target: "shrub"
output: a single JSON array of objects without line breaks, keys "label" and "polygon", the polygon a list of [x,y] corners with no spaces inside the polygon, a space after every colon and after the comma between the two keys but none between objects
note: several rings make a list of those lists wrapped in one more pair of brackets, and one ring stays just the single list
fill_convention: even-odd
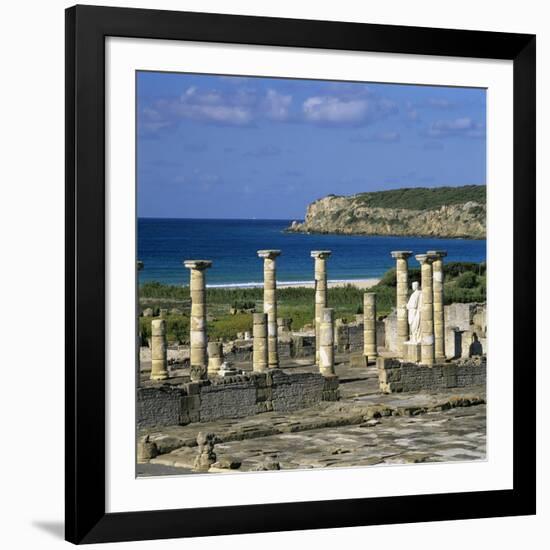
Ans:
[{"label": "shrub", "polygon": [[399,208],[421,210],[435,209],[444,205],[463,204],[472,201],[484,205],[486,202],[486,187],[483,185],[469,185],[458,187],[449,187],[425,188],[421,187],[413,188],[406,188],[384,191],[360,193],[355,196],[355,200],[359,203],[363,203],[371,207],[394,208]]},{"label": "shrub", "polygon": [[471,289],[477,286],[477,277],[475,273],[471,271],[467,271],[459,275],[458,275],[454,281],[455,287],[466,289]]},{"label": "shrub", "polygon": [[225,316],[215,320],[207,324],[208,337],[211,339],[218,339],[231,340],[235,339],[238,332],[252,331],[252,315],[250,314],[243,313],[230,316]]}]

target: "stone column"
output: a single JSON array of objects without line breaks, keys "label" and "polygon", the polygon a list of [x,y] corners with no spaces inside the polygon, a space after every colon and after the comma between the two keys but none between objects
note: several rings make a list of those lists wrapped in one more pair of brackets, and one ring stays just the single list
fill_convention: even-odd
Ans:
[{"label": "stone column", "polygon": [[444,279],[443,258],[447,256],[447,252],[442,250],[428,251],[428,254],[434,258],[432,267],[433,269],[433,301],[434,323],[434,353],[436,362],[442,362],[446,360],[445,341],[444,306]]},{"label": "stone column", "polygon": [[334,364],[334,310],[330,308],[323,308],[321,315],[320,329],[319,334],[320,338],[319,361],[319,367],[320,373],[324,376],[331,376],[335,375]]},{"label": "stone column", "polygon": [[404,343],[409,339],[409,330],[407,309],[408,293],[408,258],[412,255],[412,251],[391,251],[392,257],[396,259],[396,310],[397,320],[396,325],[398,354],[402,357],[404,356]]},{"label": "stone column", "polygon": [[[137,349],[136,351],[138,360],[136,361],[137,365],[136,382],[138,387],[142,386],[141,385],[141,369],[140,352],[140,348],[144,338],[142,331],[139,330],[139,324],[138,322]],[[143,261],[137,259],[136,263],[137,271],[142,271],[144,267]],[[135,278],[137,279],[139,287],[139,275]]]},{"label": "stone column", "polygon": [[150,379],[153,380],[164,380],[168,378],[167,361],[166,323],[166,321],[162,319],[156,319],[152,321],[151,328],[151,351],[152,363]]},{"label": "stone column", "polygon": [[316,364],[319,365],[319,333],[322,311],[328,305],[327,298],[327,281],[326,260],[331,256],[331,251],[327,250],[320,250],[318,251],[311,251],[311,256],[315,261],[314,265],[315,287],[315,320],[314,324],[315,328],[316,356]]},{"label": "stone column", "polygon": [[375,360],[377,356],[376,323],[376,294],[372,292],[366,292],[364,295],[363,317],[364,329],[364,349],[363,353],[365,357],[365,364],[368,365],[369,360]]},{"label": "stone column", "polygon": [[264,259],[264,311],[267,315],[268,353],[268,364],[269,368],[275,368],[279,367],[278,350],[277,325],[276,277],[276,265],[275,260],[280,254],[281,250],[259,250],[257,253],[259,257]]},{"label": "stone column", "polygon": [[205,277],[205,270],[213,265],[211,261],[203,260],[185,260],[184,264],[186,268],[190,269],[190,287],[191,305],[190,328],[190,352],[191,380],[195,381],[207,378],[207,345],[206,322],[206,303],[205,296],[206,292]]},{"label": "stone column", "polygon": [[267,313],[253,313],[253,372],[263,372],[267,370],[268,366],[268,350],[267,327]]},{"label": "stone column", "polygon": [[222,342],[209,342],[207,345],[208,362],[208,366],[207,373],[209,377],[218,375],[221,366],[224,360],[223,355],[223,346]]},{"label": "stone column", "polygon": [[414,256],[421,265],[421,279],[422,297],[421,320],[421,364],[432,365],[434,362],[434,331],[433,308],[433,280],[432,267],[433,257],[427,254],[422,254]]}]

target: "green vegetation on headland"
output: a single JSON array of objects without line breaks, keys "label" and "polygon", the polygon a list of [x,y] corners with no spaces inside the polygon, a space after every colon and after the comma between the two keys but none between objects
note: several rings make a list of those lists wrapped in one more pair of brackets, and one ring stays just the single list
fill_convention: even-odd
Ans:
[{"label": "green vegetation on headland", "polygon": [[371,207],[390,208],[399,208],[417,210],[428,210],[458,204],[463,204],[469,202],[474,202],[482,204],[486,204],[486,186],[482,185],[465,185],[467,186],[453,187],[447,186],[443,187],[429,188],[418,187],[416,188],[404,188],[385,191],[360,193],[354,196]]},{"label": "green vegetation on headland", "polygon": [[349,196],[330,195],[308,204],[304,222],[294,221],[285,231],[303,233],[372,235],[411,236],[430,236],[446,238],[485,238],[486,230],[486,187],[482,185],[470,185],[458,187],[419,188],[405,188],[386,191],[361,193]]},{"label": "green vegetation on headland", "polygon": [[[207,325],[209,338],[229,340],[235,339],[238,332],[252,331],[252,317],[250,310],[262,311],[263,288],[213,288],[207,289],[206,296],[209,320]],[[168,341],[187,343],[189,336],[189,322],[190,300],[188,287],[164,285],[156,282],[148,282],[139,286],[139,297],[140,313],[150,307],[157,316],[160,309],[168,310],[165,316],[167,323]],[[457,302],[484,302],[486,298],[486,264],[482,263],[449,262],[445,264],[445,283],[444,292],[446,304]],[[314,315],[314,289],[303,287],[278,288],[278,316],[292,319],[292,330],[298,330],[307,325],[311,325]],[[364,290],[351,285],[340,287],[330,288],[328,293],[329,307],[335,308],[335,318],[344,318],[350,321],[355,320],[355,315],[362,312]],[[379,283],[367,291],[377,293],[377,312],[379,316],[387,315],[395,305],[396,291],[395,269],[390,269],[381,279]],[[141,316],[139,320],[140,332],[144,341],[150,336],[152,318]],[[409,283],[420,280],[420,268],[409,268]]]}]

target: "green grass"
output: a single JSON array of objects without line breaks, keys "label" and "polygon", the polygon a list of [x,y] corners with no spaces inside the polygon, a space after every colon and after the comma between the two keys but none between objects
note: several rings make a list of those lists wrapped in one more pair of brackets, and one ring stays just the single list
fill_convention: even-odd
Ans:
[{"label": "green grass", "polygon": [[[486,187],[483,185],[466,185],[468,186],[454,187],[449,186],[433,188],[404,188],[393,190],[374,192],[368,192],[355,195],[355,200],[359,202],[363,202],[370,207],[397,208],[419,210],[429,210],[438,208],[444,205],[462,204],[471,201],[482,204],[486,204]],[[479,209],[479,213],[483,213],[480,207]]]},{"label": "green grass", "polygon": [[[206,297],[209,317],[207,328],[209,339],[234,340],[238,332],[252,331],[252,315],[248,313],[230,314],[230,308],[255,305],[256,311],[262,311],[263,288],[225,289],[207,289]],[[188,343],[189,333],[189,288],[150,282],[140,285],[140,310],[150,307],[158,314],[158,309],[176,307],[182,311],[181,315],[166,315],[168,340],[172,342]],[[446,304],[457,302],[482,302],[486,300],[486,263],[448,262],[445,266],[445,282],[444,295]],[[292,319],[292,330],[299,330],[304,326],[312,323],[314,315],[314,288],[291,287],[277,290],[278,316]],[[354,320],[357,313],[362,313],[363,295],[365,291],[348,285],[343,287],[331,288],[328,293],[329,307],[335,308],[335,317]],[[377,314],[380,316],[389,314],[395,305],[395,269],[391,269],[381,278],[380,283],[368,290],[377,294]],[[139,317],[140,332],[144,342],[150,335],[152,317]],[[409,268],[409,285],[414,281],[420,281],[420,268]]]}]

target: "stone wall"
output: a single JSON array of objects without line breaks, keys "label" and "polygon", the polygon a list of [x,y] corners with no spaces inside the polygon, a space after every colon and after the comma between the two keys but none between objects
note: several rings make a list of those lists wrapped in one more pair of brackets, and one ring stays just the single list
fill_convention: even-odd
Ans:
[{"label": "stone wall", "polygon": [[[446,357],[450,359],[457,358],[465,358],[486,353],[486,304],[480,303],[455,303],[444,306],[445,326],[445,349]],[[388,351],[397,352],[397,330],[396,313],[395,308],[383,321],[385,328],[385,344],[378,343]]]},{"label": "stone wall", "polygon": [[449,358],[466,358],[474,356],[486,354],[487,348],[486,304],[482,303],[466,303],[468,304],[455,303],[445,307],[445,338],[446,356]]},{"label": "stone wall", "polygon": [[314,334],[298,333],[292,333],[292,357],[298,358],[309,357],[315,357],[315,338]]},{"label": "stone wall", "polygon": [[[364,326],[363,322],[358,320],[350,323],[346,323],[342,319],[338,319],[335,328],[335,348],[338,353],[359,352],[363,351]],[[385,325],[384,321],[376,321],[376,328],[377,346],[384,347],[385,343]]]},{"label": "stone wall", "polygon": [[[176,363],[183,364],[189,361],[189,346],[179,345],[169,345],[167,349],[167,359],[169,363]],[[148,346],[140,346],[140,362],[151,362],[151,348]]]},{"label": "stone wall", "polygon": [[175,387],[168,384],[139,388],[137,396],[137,420],[138,428],[182,425],[194,422],[206,422],[226,418],[239,418],[270,411],[289,411],[309,407],[321,401],[335,401],[339,399],[338,377],[326,378],[317,373],[286,373],[278,369],[262,373],[252,373],[210,381],[192,382]]},{"label": "stone wall", "polygon": [[451,363],[437,364],[430,366],[413,363],[402,362],[396,359],[379,357],[377,363],[380,390],[384,393],[392,393],[425,390],[443,390],[453,388],[460,388],[473,385],[481,385],[486,383],[486,357],[477,357],[465,360],[457,361]]}]

